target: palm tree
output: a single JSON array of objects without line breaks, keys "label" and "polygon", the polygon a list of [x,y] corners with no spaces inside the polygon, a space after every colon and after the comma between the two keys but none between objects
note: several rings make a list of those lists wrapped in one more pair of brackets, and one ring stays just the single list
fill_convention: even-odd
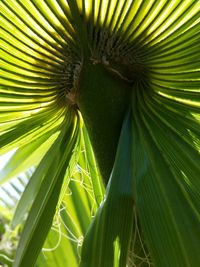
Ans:
[{"label": "palm tree", "polygon": [[[0,150],[2,155],[15,149],[15,153],[4,168],[0,175],[1,185],[14,176],[31,168],[35,170],[18,204],[11,224],[13,229],[26,218],[14,260],[13,267],[41,266],[98,267],[152,266],[159,267],[200,267],[200,167],[199,163],[200,137],[199,117],[200,64],[199,60],[200,52],[200,0],[182,1],[82,0],[1,0],[1,77]],[[53,256],[47,256],[46,252],[53,249],[55,242],[58,247]],[[60,240],[56,242],[56,233]]]}]

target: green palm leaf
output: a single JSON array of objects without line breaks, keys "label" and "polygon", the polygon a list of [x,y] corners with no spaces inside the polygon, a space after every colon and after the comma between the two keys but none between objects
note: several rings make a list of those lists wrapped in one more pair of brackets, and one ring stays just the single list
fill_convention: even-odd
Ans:
[{"label": "green palm leaf", "polygon": [[[28,182],[31,172],[28,172],[18,177],[14,178],[7,183],[0,187],[0,260],[1,266],[11,266],[13,261],[13,257],[16,251],[16,249],[19,239],[21,229],[21,225],[17,226],[13,232],[10,225],[10,222],[12,219],[15,209],[20,197],[22,194]],[[3,164],[3,161],[0,162]]]},{"label": "green palm leaf", "polygon": [[[57,266],[53,259],[57,259],[58,266],[126,266],[187,267],[200,265],[199,249],[200,245],[200,186],[199,182],[200,172],[199,161],[200,141],[200,65],[199,61],[200,51],[200,1],[165,1],[99,0],[11,1],[1,0],[1,71],[0,104],[0,155],[16,149],[15,153],[0,173],[0,184],[4,183],[20,173],[34,167],[34,172],[17,207],[12,223],[13,227],[19,224],[28,213],[15,258],[14,267],[34,266],[35,262],[40,266]],[[67,237],[56,251],[49,256],[52,260],[46,260],[43,254],[39,254],[46,239],[47,248],[56,239],[54,225],[59,213],[63,223],[59,233]],[[72,241],[65,232],[74,233],[75,240],[86,237],[81,251],[77,250],[77,242]],[[69,252],[69,257],[63,255],[64,245]],[[78,166],[82,168],[81,177],[75,171]],[[72,195],[67,199],[66,193],[69,188]],[[82,184],[89,184],[89,189],[84,188]],[[107,188],[104,194],[104,184]]]},{"label": "green palm leaf", "polygon": [[[79,263],[81,254],[81,248],[84,236],[88,228],[91,221],[91,217],[95,214],[98,206],[98,202],[101,202],[103,196],[101,191],[105,190],[100,186],[98,187],[94,185],[95,179],[91,180],[89,166],[83,159],[88,158],[91,156],[83,149],[81,153],[80,159],[76,168],[72,174],[72,178],[67,191],[62,199],[62,203],[59,209],[57,209],[57,213],[54,220],[53,226],[47,238],[37,262],[38,266],[60,266],[64,263],[68,266],[76,267]],[[95,167],[94,163],[91,158],[87,161]],[[94,168],[92,173],[98,175],[98,173],[94,173]]]}]

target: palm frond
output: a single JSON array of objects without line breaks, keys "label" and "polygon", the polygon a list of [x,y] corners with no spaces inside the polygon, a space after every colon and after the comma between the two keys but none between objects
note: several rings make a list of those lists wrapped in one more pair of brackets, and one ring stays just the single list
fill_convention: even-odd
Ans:
[{"label": "palm frond", "polygon": [[[15,149],[14,154],[0,174],[0,184],[10,181],[12,177],[33,167],[35,170],[18,205],[12,223],[13,227],[19,224],[28,212],[28,216],[23,229],[13,267],[34,266],[56,214],[60,213],[60,217],[63,222],[59,235],[69,230],[75,235],[76,243],[68,238],[63,241],[69,251],[69,258],[61,258],[63,244],[54,255],[69,266],[99,266],[146,266],[167,267],[171,266],[198,267],[200,263],[199,249],[200,245],[200,188],[199,180],[200,174],[199,160],[200,144],[200,66],[199,62],[200,50],[200,0],[183,1],[81,0],[32,1],[26,0],[12,1],[2,0],[0,4],[2,21],[1,26],[1,62],[0,113],[0,156]],[[46,241],[47,248],[56,239],[53,227]],[[51,266],[50,261],[40,254],[37,264]],[[82,252],[77,249],[77,241],[85,237]],[[74,171],[80,166],[88,175]],[[72,195],[68,198],[65,194],[70,187]],[[105,194],[102,176],[105,183],[109,180]],[[89,189],[85,190],[84,184],[89,184]],[[128,193],[129,201],[125,202]]]},{"label": "palm frond", "polygon": [[99,205],[102,201],[104,194],[104,189],[96,163],[89,139],[86,129],[84,126],[81,132],[84,138],[81,143],[81,150],[79,158],[74,168],[72,168],[69,176],[71,177],[67,191],[65,185],[63,188],[63,192],[60,197],[61,203],[57,208],[57,209],[53,224],[45,242],[43,249],[38,258],[37,263],[38,267],[43,266],[50,267],[64,264],[74,267],[78,266],[81,258],[81,249],[84,238],[92,219],[96,212]]}]

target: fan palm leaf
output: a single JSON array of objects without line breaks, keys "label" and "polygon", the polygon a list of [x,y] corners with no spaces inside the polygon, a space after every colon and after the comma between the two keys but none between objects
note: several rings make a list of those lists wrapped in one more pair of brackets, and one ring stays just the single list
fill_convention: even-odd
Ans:
[{"label": "fan palm leaf", "polygon": [[[20,223],[24,215],[29,211],[23,230],[13,266],[18,267],[34,266],[53,221],[54,216],[63,205],[79,229],[75,239],[85,236],[80,257],[72,242],[66,240],[66,247],[70,253],[69,259],[63,259],[67,266],[108,267],[115,266],[145,266],[166,267],[173,266],[196,267],[200,265],[199,249],[200,245],[200,169],[199,165],[200,135],[200,65],[199,61],[200,51],[200,1],[183,1],[83,0],[27,1],[1,0],[1,73],[0,118],[1,134],[0,139],[1,155],[16,148],[15,153],[0,175],[0,182],[3,183],[15,175],[34,166],[35,170],[18,205],[12,223],[13,227]],[[89,174],[92,198],[84,190],[80,191],[81,183],[70,184],[78,164]],[[73,197],[63,202],[67,188],[71,189]],[[63,215],[68,229],[74,229],[68,217]],[[45,264],[44,258],[40,255],[38,264]],[[94,217],[91,209],[99,207]],[[88,181],[88,176],[84,175],[83,182]],[[46,242],[52,238],[51,231]],[[107,189],[104,196],[104,184]],[[78,205],[77,200],[83,204]]]}]

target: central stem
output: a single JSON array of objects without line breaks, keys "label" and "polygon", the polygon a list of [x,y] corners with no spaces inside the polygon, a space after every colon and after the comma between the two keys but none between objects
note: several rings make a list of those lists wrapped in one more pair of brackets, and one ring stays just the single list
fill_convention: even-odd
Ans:
[{"label": "central stem", "polygon": [[95,64],[89,61],[83,64],[79,82],[79,88],[78,105],[81,112],[89,134],[96,158],[103,178],[106,184],[107,184],[114,162],[117,147],[123,119],[125,112],[128,107],[128,103],[131,90],[130,91],[131,85],[113,73],[108,71],[102,64]]}]

